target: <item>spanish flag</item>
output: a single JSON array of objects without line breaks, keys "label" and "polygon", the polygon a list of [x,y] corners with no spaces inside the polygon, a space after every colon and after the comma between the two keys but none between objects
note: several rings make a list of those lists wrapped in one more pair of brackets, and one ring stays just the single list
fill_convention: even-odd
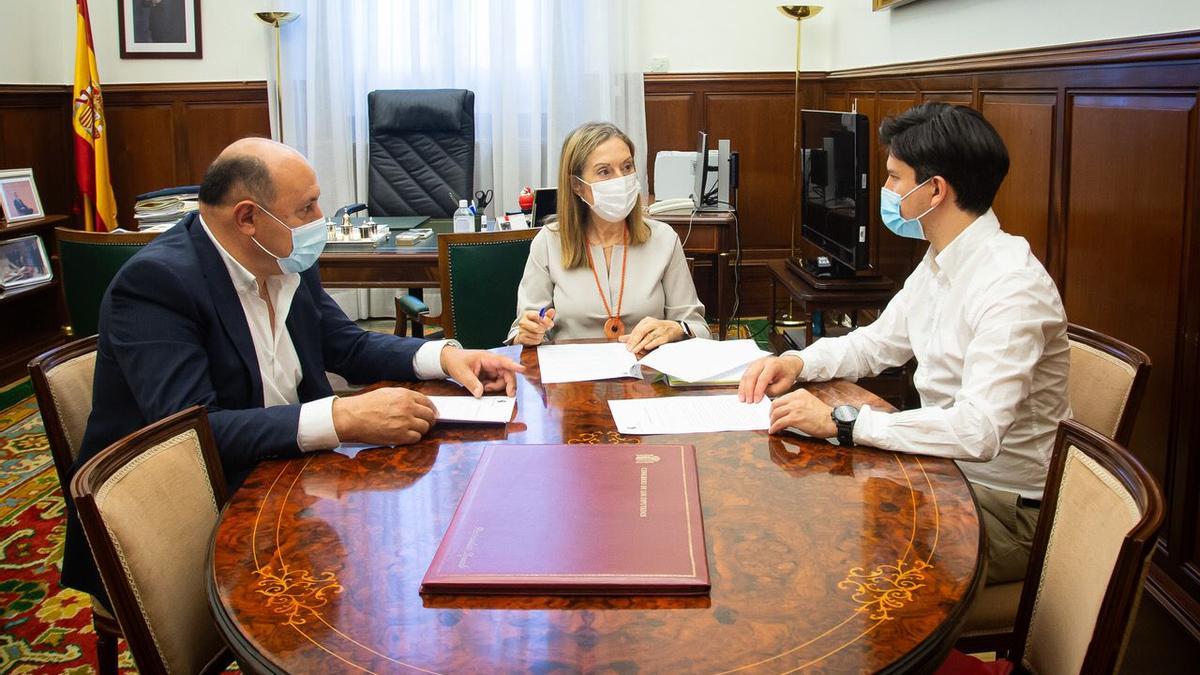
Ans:
[{"label": "spanish flag", "polygon": [[87,0],[77,0],[77,29],[72,123],[75,136],[76,179],[82,196],[85,227],[87,231],[109,231],[117,228],[116,215],[116,204],[110,178],[107,139],[108,133],[91,31]]}]

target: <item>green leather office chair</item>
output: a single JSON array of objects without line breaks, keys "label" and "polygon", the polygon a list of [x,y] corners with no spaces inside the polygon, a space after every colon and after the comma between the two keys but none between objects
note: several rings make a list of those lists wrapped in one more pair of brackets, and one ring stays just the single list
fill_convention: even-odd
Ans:
[{"label": "green leather office chair", "polygon": [[64,293],[74,335],[82,337],[97,334],[99,308],[104,293],[122,265],[144,246],[156,237],[159,233],[139,233],[117,234],[85,231],[58,227],[56,233]]},{"label": "green leather office chair", "polygon": [[511,231],[446,234],[438,235],[438,251],[440,286],[443,308],[441,316],[429,317],[429,308],[420,300],[411,296],[398,297],[396,301],[397,321],[396,334],[405,334],[406,319],[414,323],[426,323],[443,327],[444,337],[456,339],[466,348],[490,348],[500,346],[507,335],[515,315],[517,291],[529,253],[531,241],[537,235],[537,229]]}]

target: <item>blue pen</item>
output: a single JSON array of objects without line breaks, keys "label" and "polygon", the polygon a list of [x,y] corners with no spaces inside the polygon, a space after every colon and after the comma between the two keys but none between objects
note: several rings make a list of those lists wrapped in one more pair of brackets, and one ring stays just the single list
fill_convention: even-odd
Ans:
[{"label": "blue pen", "polygon": [[551,306],[547,306],[542,308],[539,312],[539,319],[544,319],[548,310],[551,309]]}]

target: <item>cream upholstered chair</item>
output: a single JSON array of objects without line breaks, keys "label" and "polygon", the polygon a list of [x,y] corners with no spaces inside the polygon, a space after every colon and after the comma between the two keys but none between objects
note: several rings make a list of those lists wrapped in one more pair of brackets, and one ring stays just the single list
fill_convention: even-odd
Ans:
[{"label": "cream upholstered chair", "polygon": [[[1160,487],[1136,458],[1118,443],[1079,423],[1066,419],[1060,424],[1029,568],[1019,604],[1009,659],[1034,674],[1112,673],[1118,670],[1128,638],[1130,618],[1135,614],[1149,562],[1165,512]],[[969,668],[944,667],[939,673],[972,672]]]},{"label": "cream upholstered chair", "polygon": [[[1143,351],[1124,342],[1081,326],[1070,324],[1068,328],[1071,364],[1068,387],[1073,419],[1124,445],[1129,443],[1151,368],[1151,359]],[[1005,640],[1011,635],[1023,584],[1018,581],[984,587],[973,602],[964,623],[964,632],[957,646],[967,651],[1002,649],[1009,647]]]},{"label": "cream upholstered chair", "polygon": [[[70,499],[68,477],[79,452],[80,445],[92,407],[93,376],[98,337],[91,336],[56,348],[42,354],[31,361],[28,367],[64,498]],[[97,652],[98,670],[104,675],[115,675],[117,671],[117,640],[121,634],[117,620],[93,597],[93,625],[97,635]]]},{"label": "cream upholstered chair", "polygon": [[1068,385],[1073,414],[1072,418],[1125,446],[1130,443],[1137,414],[1151,369],[1150,357],[1139,349],[1119,340],[1086,328],[1072,324],[1067,328],[1071,349],[1071,367]]},{"label": "cream upholstered chair", "polygon": [[108,594],[140,672],[149,673],[184,672],[220,672],[232,659],[209,613],[205,583],[208,543],[227,495],[220,464],[206,415],[201,407],[192,407],[140,430],[111,445],[81,466],[70,484],[79,517]]},{"label": "cream upholstered chair", "polygon": [[1050,486],[1043,505],[1054,517],[1039,520],[1030,566],[1017,615],[1016,632],[1022,638],[1016,642],[1010,659],[1035,673],[1115,672],[1119,667],[1129,635],[1130,620],[1140,601],[1144,580],[1165,513],[1161,488],[1139,461],[1120,444],[1077,422],[1063,421],[1056,440],[1056,456],[1050,472]]}]

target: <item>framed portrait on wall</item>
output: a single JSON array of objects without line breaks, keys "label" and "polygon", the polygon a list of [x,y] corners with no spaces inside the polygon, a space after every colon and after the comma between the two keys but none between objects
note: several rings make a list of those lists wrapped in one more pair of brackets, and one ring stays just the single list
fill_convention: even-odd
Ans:
[{"label": "framed portrait on wall", "polygon": [[40,237],[36,235],[32,235],[0,242],[0,292],[50,280],[53,274],[45,247]]},{"label": "framed portrait on wall", "polygon": [[889,9],[914,2],[918,0],[872,0],[873,6],[873,11],[880,11],[885,9]]},{"label": "framed portrait on wall", "polygon": [[151,58],[202,58],[200,7],[201,0],[118,0],[120,57],[124,59]]},{"label": "framed portrait on wall", "polygon": [[12,223],[44,217],[44,212],[38,195],[31,168],[0,171],[0,203],[5,221]]}]

